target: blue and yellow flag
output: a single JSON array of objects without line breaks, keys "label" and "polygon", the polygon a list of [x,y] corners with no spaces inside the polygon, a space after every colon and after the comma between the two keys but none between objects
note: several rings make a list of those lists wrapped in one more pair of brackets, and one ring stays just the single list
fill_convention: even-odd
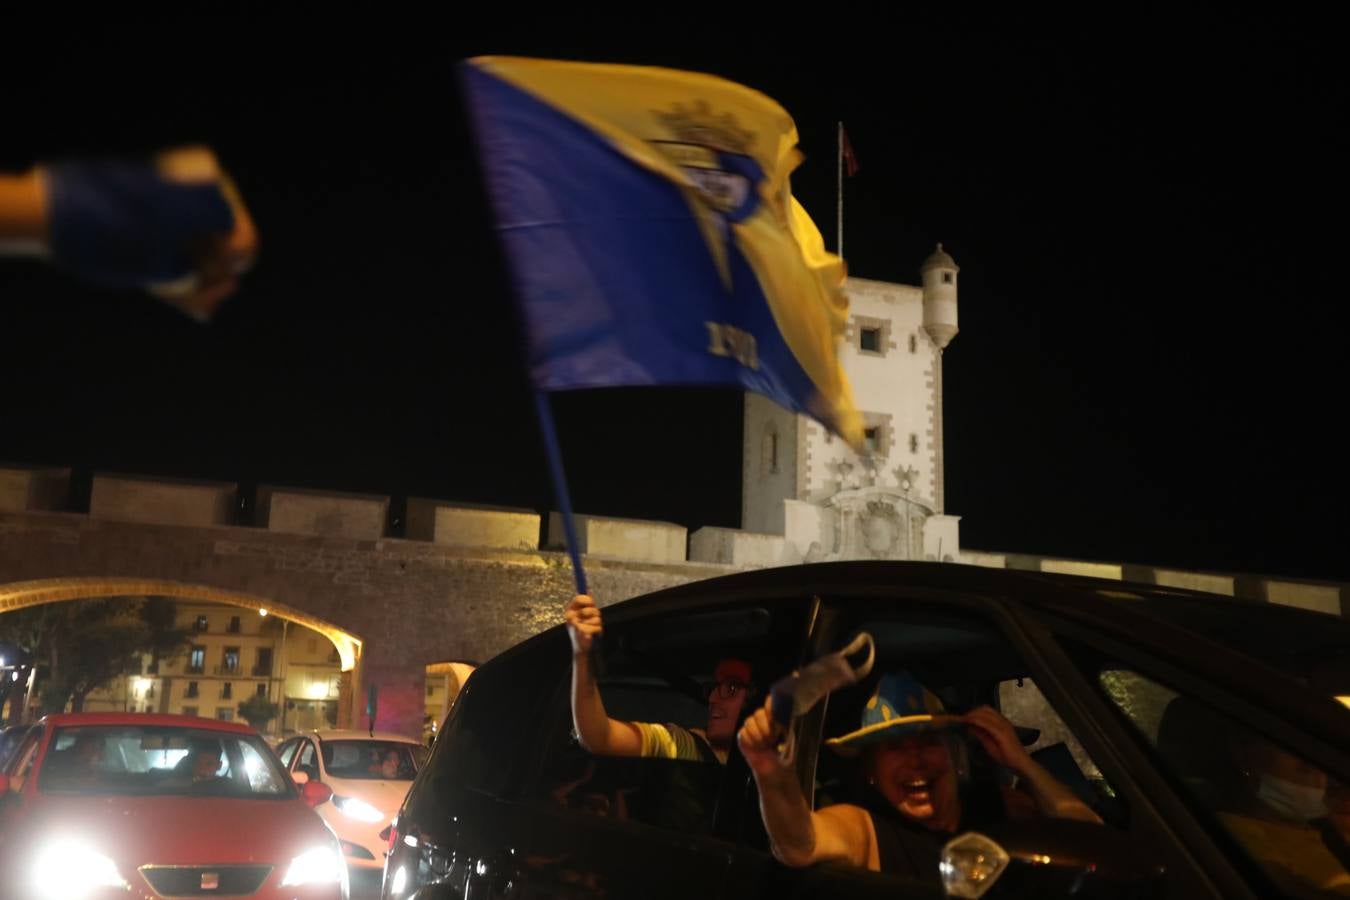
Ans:
[{"label": "blue and yellow flag", "polygon": [[648,385],[742,387],[817,418],[856,447],[862,443],[862,424],[836,353],[848,312],[843,261],[825,251],[820,232],[790,193],[789,176],[801,160],[794,121],[775,101],[749,88],[715,77],[667,69],[483,56],[463,63],[462,74],[492,203],[525,323],[531,379],[542,390]]}]

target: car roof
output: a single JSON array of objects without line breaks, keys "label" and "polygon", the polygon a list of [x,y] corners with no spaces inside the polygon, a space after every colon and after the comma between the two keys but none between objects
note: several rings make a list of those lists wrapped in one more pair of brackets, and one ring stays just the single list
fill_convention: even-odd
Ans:
[{"label": "car roof", "polygon": [[1304,629],[1350,639],[1350,621],[1331,615],[1260,601],[1166,586],[1084,576],[946,563],[878,561],[852,561],[809,564],[754,570],[676,586],[606,607],[607,618],[616,624],[631,617],[644,619],[665,607],[678,608],[697,605],[714,593],[727,600],[742,597],[768,603],[848,592],[911,591],[927,600],[940,601],[945,596],[975,595],[993,597],[1010,606],[1070,614],[1075,618],[1116,626],[1146,618],[1205,633],[1224,625],[1230,630],[1248,625],[1254,628]]},{"label": "car roof", "polygon": [[411,744],[421,746],[420,742],[405,735],[376,731],[373,735],[368,731],[349,729],[326,729],[303,733],[314,735],[322,741],[329,740],[363,741],[382,742],[395,742]]},{"label": "car roof", "polygon": [[[1284,646],[1295,638],[1323,655],[1337,648],[1350,648],[1350,622],[1335,616],[1267,602],[1157,585],[1017,569],[997,569],[950,563],[874,561],[851,561],[797,565],[743,572],[675,586],[605,607],[606,625],[619,628],[660,622],[663,616],[697,610],[716,611],[721,605],[752,603],[771,611],[778,604],[794,604],[810,598],[908,597],[937,609],[949,604],[954,611],[973,602],[992,603],[1034,618],[1051,616],[1101,636],[1111,635],[1161,658],[1201,667],[1209,678],[1270,708],[1294,714],[1303,721],[1318,720],[1317,728],[1337,745],[1350,745],[1350,723],[1342,706],[1276,666],[1272,669],[1249,665],[1254,660],[1270,665],[1278,662],[1269,654],[1262,655],[1263,638],[1278,632]],[[540,643],[564,640],[561,623],[489,660],[479,671],[496,669]]]},{"label": "car roof", "polygon": [[57,713],[46,716],[43,721],[50,725],[60,727],[91,726],[99,725],[108,726],[127,725],[188,727],[196,729],[250,735],[256,735],[255,731],[246,724],[206,718],[171,714],[116,712],[82,712],[78,713]]}]

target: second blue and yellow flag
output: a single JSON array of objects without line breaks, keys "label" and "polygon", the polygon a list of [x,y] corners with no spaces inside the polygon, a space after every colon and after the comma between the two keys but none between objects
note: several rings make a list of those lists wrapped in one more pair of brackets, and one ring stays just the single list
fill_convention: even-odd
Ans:
[{"label": "second blue and yellow flag", "polygon": [[800,161],[795,123],[777,102],[751,89],[713,76],[656,68],[484,56],[462,64],[463,79],[492,204],[525,324],[531,380],[541,390],[647,385],[744,387],[820,420],[858,448],[863,428],[836,352],[848,315],[842,260],[826,252],[818,229],[790,193],[789,177]]}]

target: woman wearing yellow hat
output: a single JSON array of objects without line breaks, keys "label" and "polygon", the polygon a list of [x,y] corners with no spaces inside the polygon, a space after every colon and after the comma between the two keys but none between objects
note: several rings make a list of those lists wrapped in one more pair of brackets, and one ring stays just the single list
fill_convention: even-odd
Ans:
[{"label": "woman wearing yellow hat", "polygon": [[[864,708],[860,729],[825,742],[835,751],[847,756],[860,755],[869,790],[860,804],[842,803],[812,811],[791,766],[784,763],[778,751],[779,734],[766,705],[747,720],[739,735],[740,748],[752,770],[760,792],[762,814],[775,856],[787,865],[802,866],[825,861],[844,862],[884,873],[937,876],[940,847],[952,836],[994,818],[1040,815],[1100,822],[1095,813],[1026,752],[1008,720],[990,707],[981,707],[960,716],[947,714],[938,699],[907,672],[894,672],[883,677]],[[1001,788],[1001,809],[964,808],[958,788],[957,761],[965,746],[952,738],[960,728],[975,738],[995,763],[1018,776],[1017,788]]]}]

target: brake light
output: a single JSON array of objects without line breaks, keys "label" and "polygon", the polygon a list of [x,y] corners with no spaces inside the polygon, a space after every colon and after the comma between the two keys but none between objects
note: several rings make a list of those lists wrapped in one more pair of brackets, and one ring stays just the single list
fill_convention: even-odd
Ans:
[{"label": "brake light", "polygon": [[398,841],[397,818],[392,823],[380,832],[379,836],[387,841],[387,851],[391,853]]}]

